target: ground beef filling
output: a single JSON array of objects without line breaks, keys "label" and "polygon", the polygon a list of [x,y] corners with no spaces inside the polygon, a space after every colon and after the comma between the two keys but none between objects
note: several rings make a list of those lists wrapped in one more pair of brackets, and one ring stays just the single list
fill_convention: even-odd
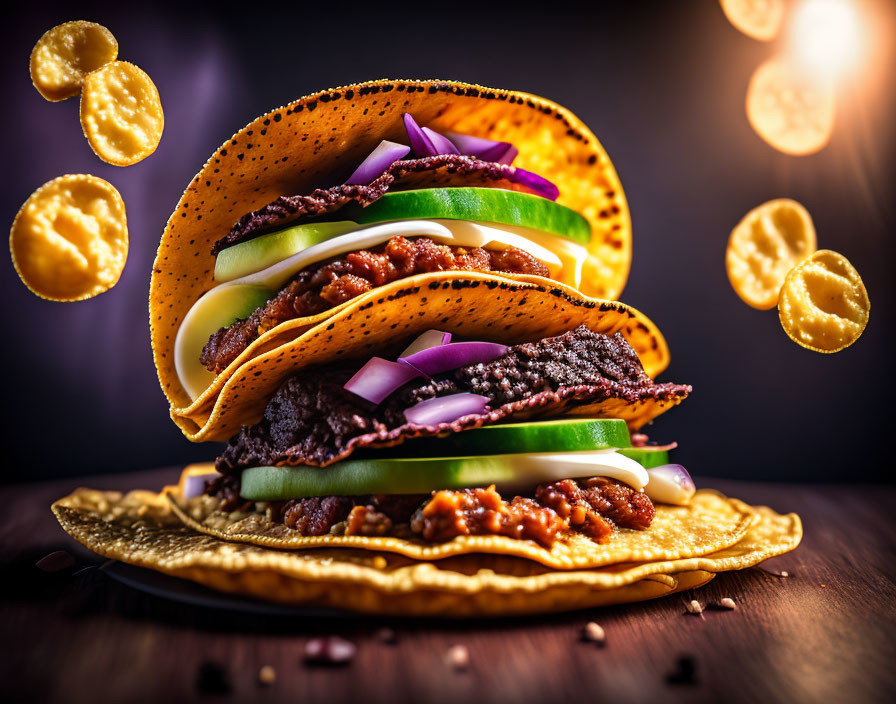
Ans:
[{"label": "ground beef filling", "polygon": [[360,250],[304,269],[274,297],[248,317],[219,330],[211,336],[201,352],[200,361],[211,372],[220,373],[259,336],[285,321],[323,312],[375,288],[400,279],[423,273],[453,270],[489,272],[489,271],[548,276],[547,267],[532,255],[520,249],[492,250],[441,245],[426,237],[406,238],[397,235],[384,244],[370,250]]},{"label": "ground beef filling", "polygon": [[[617,481],[599,477],[581,480],[568,479],[538,486],[533,497],[517,496],[507,502],[494,487],[437,491],[430,495],[393,495],[309,497],[271,505],[271,515],[303,536],[319,536],[333,533],[365,536],[412,535],[430,542],[444,542],[463,535],[500,535],[522,540],[531,540],[549,549],[560,534],[571,531],[584,534],[599,543],[606,542],[617,527],[642,530],[649,527],[655,515],[654,505],[645,494]],[[225,476],[209,487],[209,493],[222,499],[221,511],[248,510],[233,501],[238,494],[238,479]]]}]

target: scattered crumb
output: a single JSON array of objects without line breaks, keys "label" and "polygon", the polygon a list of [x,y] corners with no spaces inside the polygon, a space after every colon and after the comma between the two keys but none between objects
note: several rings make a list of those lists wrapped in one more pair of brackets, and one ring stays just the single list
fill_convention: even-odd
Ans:
[{"label": "scattered crumb", "polygon": [[603,645],[606,641],[606,635],[604,629],[598,624],[592,621],[586,624],[582,631],[582,636],[583,640],[592,642]]},{"label": "scattered crumb", "polygon": [[45,572],[52,573],[59,572],[70,568],[75,565],[75,560],[73,556],[67,552],[61,550],[50,553],[41,559],[34,565],[39,569]]},{"label": "scattered crumb", "polygon": [[393,644],[397,643],[398,638],[396,632],[392,629],[387,627],[383,627],[377,632],[377,636],[380,641],[387,644]]},{"label": "scattered crumb", "polygon": [[699,601],[695,600],[691,600],[686,606],[688,613],[698,615],[702,615],[703,611],[703,608]]},{"label": "scattered crumb", "polygon": [[824,584],[819,585],[823,588],[826,588],[826,585]]},{"label": "scattered crumb", "polygon": [[736,610],[738,608],[736,602],[732,598],[728,597],[723,597],[720,602],[720,606],[726,609],[732,610]]},{"label": "scattered crumb", "polygon": [[445,662],[455,670],[465,670],[469,667],[470,658],[468,650],[464,645],[454,645],[445,653]]},{"label": "scattered crumb", "polygon": [[228,673],[225,667],[217,663],[207,661],[200,664],[197,674],[196,686],[202,692],[222,694],[230,692],[232,689]]},{"label": "scattered crumb", "polygon": [[304,657],[305,662],[310,664],[343,665],[350,663],[356,655],[357,649],[354,643],[337,636],[325,636],[312,639],[305,644]]},{"label": "scattered crumb", "polygon": [[377,569],[385,569],[387,566],[387,560],[383,556],[379,555],[373,558],[372,563],[373,567]]},{"label": "scattered crumb", "polygon": [[696,673],[697,667],[696,660],[691,656],[681,656],[676,663],[676,669],[666,675],[666,682],[671,685],[697,685],[697,679]]},{"label": "scattered crumb", "polygon": [[276,680],[276,671],[271,665],[266,665],[261,667],[258,674],[259,683],[266,686],[272,685]]},{"label": "scattered crumb", "polygon": [[789,572],[785,570],[778,571],[767,567],[761,564],[755,566],[755,568],[767,573],[773,576],[777,577],[786,578],[790,576]]}]

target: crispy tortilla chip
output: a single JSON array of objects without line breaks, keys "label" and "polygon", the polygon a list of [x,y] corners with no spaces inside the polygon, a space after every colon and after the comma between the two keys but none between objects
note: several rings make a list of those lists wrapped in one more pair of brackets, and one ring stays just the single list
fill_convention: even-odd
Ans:
[{"label": "crispy tortilla chip", "polygon": [[448,542],[436,543],[414,538],[331,535],[306,537],[280,523],[272,522],[261,513],[224,513],[214,509],[214,502],[199,500],[192,502],[186,510],[178,501],[175,493],[169,493],[173,512],[190,528],[225,540],[283,549],[346,547],[397,553],[418,560],[436,560],[471,553],[510,555],[529,559],[556,569],[577,569],[601,567],[624,562],[642,562],[663,559],[680,559],[708,554],[736,544],[760,518],[747,504],[704,490],[697,493],[689,506],[656,505],[656,517],[648,530],[619,529],[606,544],[600,544],[578,532],[563,533],[549,550],[532,542],[494,535],[460,536]]},{"label": "crispy tortilla chip", "polygon": [[[460,616],[503,615],[567,610],[648,599],[702,585],[717,572],[748,567],[796,548],[803,532],[796,514],[780,515],[764,506],[749,512],[758,521],[737,543],[705,556],[637,563],[619,563],[596,569],[559,571],[530,560],[503,554],[468,554],[425,563],[397,554],[355,549],[329,549],[286,551],[226,541],[191,530],[178,522],[160,493],[144,492],[118,493],[81,489],[53,504],[53,512],[66,532],[99,555],[189,579],[221,591],[289,604],[343,608],[367,613],[388,614]],[[707,492],[718,501],[746,507],[741,503]]]},{"label": "crispy tortilla chip", "polygon": [[228,233],[238,218],[284,195],[310,193],[316,187],[333,185],[343,180],[382,139],[406,140],[401,114],[409,111],[421,125],[512,142],[520,151],[514,165],[540,174],[557,184],[561,193],[558,202],[579,211],[592,223],[592,237],[581,290],[588,295],[617,299],[627,279],[631,255],[631,220],[621,185],[608,156],[591,131],[569,111],[549,101],[527,94],[443,81],[400,81],[382,80],[320,92],[259,117],[220,147],[190,183],[168,222],[153,269],[150,296],[150,313],[154,357],[163,389],[174,409],[187,407],[192,400],[179,383],[174,364],[173,347],[177,329],[193,302],[214,285],[212,243]]},{"label": "crispy tortilla chip", "polygon": [[[670,356],[664,339],[651,321],[638,311],[622,303],[588,298],[571,288],[540,277],[512,277],[472,272],[450,271],[417,275],[373,290],[342,306],[329,316],[317,317],[314,327],[305,327],[308,319],[291,321],[262,337],[215,380],[211,387],[188,406],[171,410],[172,417],[190,441],[227,440],[243,425],[258,422],[269,399],[287,378],[308,364],[320,365],[345,359],[398,355],[407,339],[432,328],[453,332],[459,336],[511,344],[561,334],[583,323],[596,332],[608,334],[628,328],[637,353],[644,349],[650,368],[644,367],[650,377],[661,371]],[[675,404],[647,400],[642,404],[617,403],[606,413],[625,419],[636,429]],[[253,357],[251,351],[257,345],[267,351]],[[285,326],[297,336],[290,340]]]}]

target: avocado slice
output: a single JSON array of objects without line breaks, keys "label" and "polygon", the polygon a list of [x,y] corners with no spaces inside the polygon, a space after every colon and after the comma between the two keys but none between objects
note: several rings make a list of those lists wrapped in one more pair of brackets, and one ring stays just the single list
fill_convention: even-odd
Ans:
[{"label": "avocado slice", "polygon": [[591,225],[581,214],[567,207],[541,197],[519,192],[493,188],[457,187],[453,188],[436,188],[389,192],[366,207],[345,206],[350,218],[364,224],[409,219],[442,219],[497,223],[525,227],[561,236],[582,244],[588,244],[591,237]]}]

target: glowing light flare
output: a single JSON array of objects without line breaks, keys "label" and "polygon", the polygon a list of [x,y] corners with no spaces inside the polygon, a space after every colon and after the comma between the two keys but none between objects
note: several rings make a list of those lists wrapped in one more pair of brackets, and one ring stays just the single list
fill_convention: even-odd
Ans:
[{"label": "glowing light flare", "polygon": [[789,24],[791,51],[793,58],[800,67],[813,75],[816,80],[836,80],[858,67],[864,31],[856,3],[849,0],[803,0],[793,11]]}]

